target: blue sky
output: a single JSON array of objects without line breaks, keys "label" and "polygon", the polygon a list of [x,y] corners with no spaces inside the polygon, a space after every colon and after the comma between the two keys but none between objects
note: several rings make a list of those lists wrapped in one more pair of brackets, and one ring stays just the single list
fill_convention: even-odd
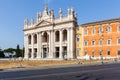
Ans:
[{"label": "blue sky", "polygon": [[24,19],[27,18],[30,20],[32,16],[33,17],[36,18],[36,12],[44,11],[43,10],[43,6],[46,2],[48,5],[49,9],[54,9],[56,18],[58,16],[58,12],[61,7],[63,11],[63,14],[66,14],[69,7],[74,7],[75,10],[78,15],[78,24],[82,24],[86,23],[91,22],[102,20],[105,20],[115,18],[120,18],[120,0],[0,0],[0,48],[4,49],[7,48],[11,47],[15,48],[18,43],[21,46],[19,47],[23,47],[24,41],[23,27]]}]

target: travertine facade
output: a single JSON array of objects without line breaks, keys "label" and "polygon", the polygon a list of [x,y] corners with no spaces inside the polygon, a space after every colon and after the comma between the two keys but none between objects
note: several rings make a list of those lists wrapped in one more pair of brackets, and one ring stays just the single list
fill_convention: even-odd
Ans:
[{"label": "travertine facade", "polygon": [[33,18],[32,17],[30,24],[29,21],[26,19],[24,22],[24,35],[25,55],[24,59],[74,59],[75,57],[75,51],[76,53],[75,46],[75,28],[77,25],[77,16],[76,16],[73,8],[68,9],[68,14],[65,16],[63,16],[61,8],[59,11],[59,17],[57,18],[54,17],[54,10],[48,11],[48,9],[46,5],[44,7],[44,11],[39,13],[37,13],[37,18],[35,23]]}]

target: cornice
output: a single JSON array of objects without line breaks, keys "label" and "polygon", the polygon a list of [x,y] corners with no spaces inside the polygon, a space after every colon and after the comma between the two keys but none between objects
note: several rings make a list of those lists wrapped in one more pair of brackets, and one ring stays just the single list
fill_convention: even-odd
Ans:
[{"label": "cornice", "polygon": [[88,26],[92,26],[104,24],[109,24],[117,22],[120,22],[120,18],[115,18],[117,19],[112,19],[100,21],[93,22],[80,25],[80,26],[84,27]]},{"label": "cornice", "polygon": [[76,20],[71,20],[67,21],[56,23],[46,25],[40,26],[36,26],[29,28],[22,30],[25,31],[32,30],[43,27],[54,26],[64,24],[72,22],[76,22]]}]

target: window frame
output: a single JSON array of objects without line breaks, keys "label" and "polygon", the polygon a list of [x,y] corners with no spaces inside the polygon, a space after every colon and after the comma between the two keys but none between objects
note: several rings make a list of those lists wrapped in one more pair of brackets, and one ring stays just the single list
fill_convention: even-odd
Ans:
[{"label": "window frame", "polygon": [[112,31],[112,27],[109,25],[107,28],[107,32],[111,32]]},{"label": "window frame", "polygon": [[111,55],[111,51],[109,49],[107,52],[108,57],[109,56]]},{"label": "window frame", "polygon": [[120,46],[120,37],[118,37],[117,41],[117,45],[118,43]]},{"label": "window frame", "polygon": [[76,37],[76,41],[79,42],[80,42],[80,34],[77,34]]},{"label": "window frame", "polygon": [[88,29],[86,27],[84,30],[84,35],[88,35]]},{"label": "window frame", "polygon": [[[99,39],[99,45],[102,46],[103,44],[103,39]],[[102,41],[102,45],[101,43]]]},{"label": "window frame", "polygon": [[80,56],[80,49],[77,48],[76,51],[76,56]]},{"label": "window frame", "polygon": [[92,30],[92,34],[95,34],[95,27],[93,25]]},{"label": "window frame", "polygon": [[[112,39],[108,38],[110,39],[107,39],[107,45],[110,45],[112,44]],[[110,44],[109,43],[110,40]]]},{"label": "window frame", "polygon": [[87,47],[88,45],[88,41],[86,39],[84,42],[84,46]]},{"label": "window frame", "polygon": [[92,40],[92,46],[95,46],[95,40]]},{"label": "window frame", "polygon": [[99,27],[99,34],[103,33],[103,27]]}]

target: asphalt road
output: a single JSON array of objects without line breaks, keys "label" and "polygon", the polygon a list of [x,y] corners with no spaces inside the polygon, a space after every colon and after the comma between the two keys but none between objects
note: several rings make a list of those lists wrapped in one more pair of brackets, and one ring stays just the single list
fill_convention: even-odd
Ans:
[{"label": "asphalt road", "polygon": [[0,70],[0,80],[120,80],[120,63],[117,63],[113,64],[109,64],[97,65],[85,66],[81,66],[80,64],[73,66],[68,67],[56,68],[44,69],[38,68],[34,69],[30,68],[32,69],[15,70],[11,71],[7,70],[9,71]]}]

